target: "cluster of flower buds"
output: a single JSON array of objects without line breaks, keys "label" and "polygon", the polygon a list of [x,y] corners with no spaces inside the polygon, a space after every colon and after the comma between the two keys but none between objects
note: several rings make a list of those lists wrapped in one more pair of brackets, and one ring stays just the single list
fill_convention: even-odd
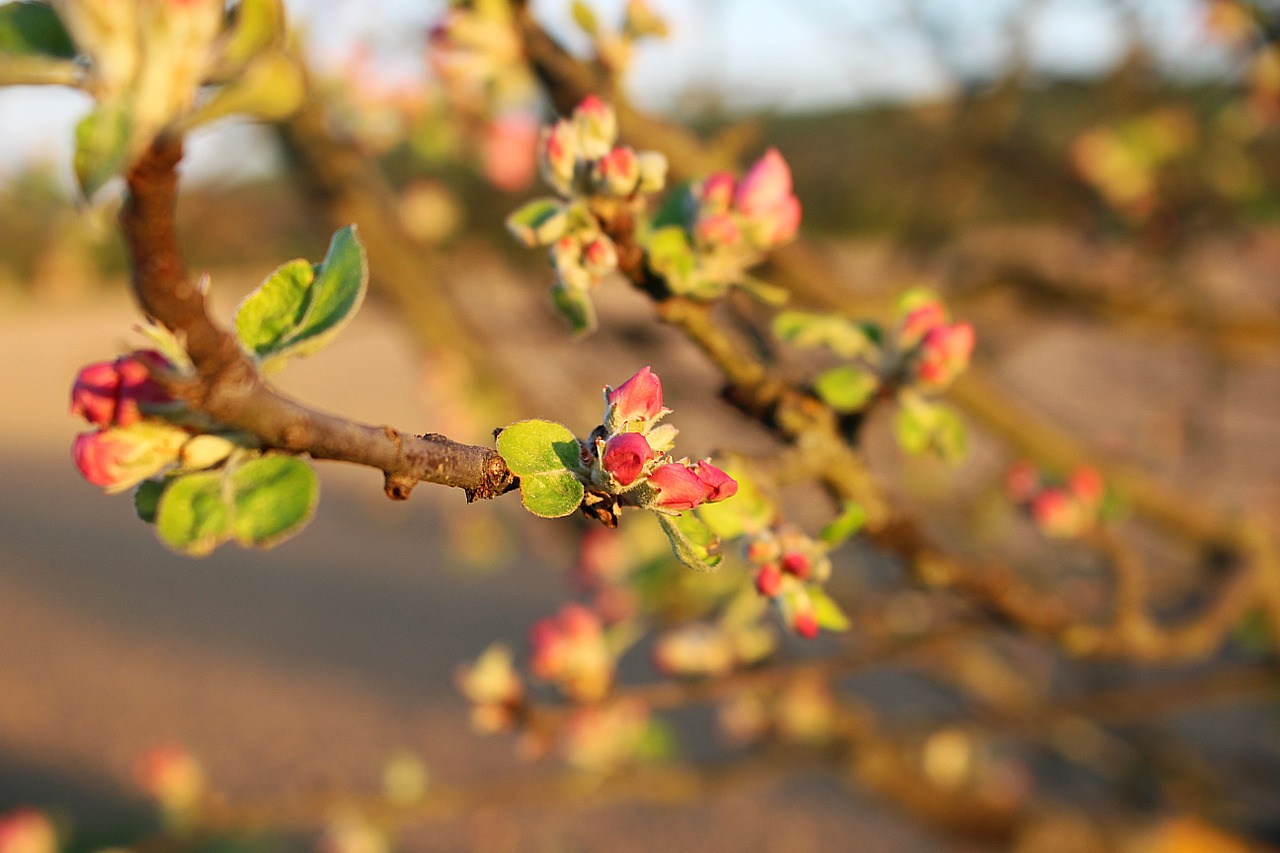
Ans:
[{"label": "cluster of flower buds", "polygon": [[500,644],[494,644],[484,651],[474,663],[460,668],[455,679],[458,689],[471,704],[471,724],[476,731],[486,734],[512,730],[515,726],[524,708],[525,692],[521,678],[514,668],[510,649]]},{"label": "cluster of flower buds", "polygon": [[85,479],[109,492],[123,491],[175,464],[194,469],[215,466],[230,454],[235,444],[218,436],[191,433],[165,419],[184,412],[182,404],[172,399],[152,377],[152,373],[173,371],[172,365],[157,351],[136,351],[113,361],[90,364],[81,370],[72,388],[70,413],[83,418],[97,429],[79,434],[72,443],[73,460]]},{"label": "cluster of flower buds", "polygon": [[756,590],[776,605],[786,625],[803,637],[812,638],[819,632],[819,622],[815,604],[815,592],[829,579],[832,569],[826,546],[793,528],[785,527],[761,533],[748,541],[745,554]]},{"label": "cluster of flower buds", "polygon": [[0,814],[0,853],[56,853],[58,846],[55,830],[50,820],[41,810],[28,806],[24,806]]},{"label": "cluster of flower buds", "polygon": [[170,818],[182,818],[190,815],[199,805],[207,790],[203,769],[193,756],[180,744],[171,743],[156,747],[143,754],[134,762],[133,775],[138,785]]},{"label": "cluster of flower buds", "polygon": [[663,189],[667,166],[665,158],[657,152],[637,152],[629,146],[616,144],[618,127],[615,111],[595,96],[589,94],[567,119],[562,119],[542,131],[539,150],[539,167],[544,178],[560,198],[542,198],[532,201],[508,217],[507,225],[512,234],[529,246],[551,246],[551,260],[557,279],[554,292],[557,302],[581,329],[591,327],[587,292],[618,265],[617,249],[605,232],[607,223],[624,212],[633,212],[643,205],[645,197]]},{"label": "cluster of flower buds", "polygon": [[729,173],[715,173],[692,189],[695,203],[691,230],[699,251],[711,255],[726,251],[741,254],[769,251],[792,239],[798,230],[801,217],[801,205],[793,190],[791,170],[777,149],[769,148],[737,183]]},{"label": "cluster of flower buds", "polygon": [[485,104],[492,98],[524,97],[533,87],[526,64],[521,60],[522,49],[510,7],[502,3],[479,3],[465,6],[453,4],[428,32],[428,64],[444,86],[450,101],[465,109],[474,109],[476,104]]},{"label": "cluster of flower buds", "polygon": [[663,38],[668,32],[665,21],[656,14],[647,0],[628,0],[625,7],[621,28],[618,30],[601,22],[585,3],[574,3],[573,8],[574,17],[580,28],[593,40],[598,62],[609,69],[615,75],[621,75],[630,65],[636,41],[646,38]]},{"label": "cluster of flower buds", "polygon": [[605,772],[635,761],[643,755],[651,728],[651,718],[648,706],[637,699],[617,699],[607,703],[576,708],[566,721],[559,748],[563,756],[571,765],[588,772]]},{"label": "cluster of flower buds", "polygon": [[950,323],[946,309],[938,299],[928,298],[910,307],[900,318],[897,337],[898,348],[908,369],[909,378],[915,385],[931,391],[940,391],[948,386],[968,367],[975,344],[975,333],[972,326],[965,322]]},{"label": "cluster of flower buds", "polygon": [[606,407],[602,424],[594,431],[584,451],[587,456],[589,486],[618,498],[621,504],[674,514],[731,497],[737,490],[737,481],[707,460],[692,462],[687,459],[674,460],[668,452],[673,447],[677,429],[671,425],[658,423],[671,411],[663,406],[662,386],[658,376],[647,366],[617,388],[604,388]]},{"label": "cluster of flower buds", "polygon": [[596,613],[578,604],[568,603],[556,615],[536,622],[530,632],[531,656],[530,669],[537,678],[555,683],[566,697],[578,702],[593,702],[602,699],[611,687],[615,665],[614,656],[610,650],[602,621]]},{"label": "cluster of flower buds", "polygon": [[1101,476],[1095,469],[1085,466],[1076,468],[1061,482],[1046,480],[1030,462],[1020,461],[1011,466],[1006,475],[1005,486],[1010,499],[1026,509],[1038,528],[1047,536],[1058,538],[1069,538],[1081,535],[1098,524],[1106,493],[1105,485]]}]

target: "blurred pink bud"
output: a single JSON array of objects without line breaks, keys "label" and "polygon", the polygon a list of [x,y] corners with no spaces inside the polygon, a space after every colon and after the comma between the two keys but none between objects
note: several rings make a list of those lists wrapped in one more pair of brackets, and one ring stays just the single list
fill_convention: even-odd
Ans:
[{"label": "blurred pink bud", "polygon": [[798,551],[792,551],[783,555],[781,566],[783,571],[802,580],[807,579],[811,570],[811,562],[808,556]]},{"label": "blurred pink bud", "polygon": [[0,853],[56,853],[57,841],[53,826],[47,817],[40,811],[32,807],[20,807],[0,815]]},{"label": "blurred pink bud", "polygon": [[593,276],[599,277],[611,272],[617,268],[617,253],[613,242],[606,237],[602,236],[588,242],[582,247],[581,256],[582,266]]},{"label": "blurred pink bud", "polygon": [[100,362],[83,367],[74,382],[71,398],[71,414],[84,417],[89,423],[99,427],[128,426],[141,418],[140,405],[159,405],[173,402],[161,387],[151,379],[148,363],[157,368],[167,367],[168,363],[160,354],[152,351],[142,351],[107,362]]},{"label": "blurred pink bud", "polygon": [[733,216],[726,212],[722,212],[702,217],[698,220],[695,230],[695,236],[699,243],[708,246],[731,246],[739,242],[742,236],[742,232]]},{"label": "blurred pink bud", "polygon": [[1037,468],[1031,463],[1025,460],[1019,460],[1011,465],[1005,475],[1005,490],[1009,498],[1016,503],[1022,503],[1028,501],[1038,490],[1040,486],[1040,477]]},{"label": "blurred pink bud", "polygon": [[752,539],[747,548],[746,558],[750,563],[759,564],[780,559],[781,551],[780,545],[774,537]]},{"label": "blurred pink bud", "polygon": [[597,182],[615,196],[629,196],[636,190],[640,175],[640,165],[635,151],[626,145],[614,148],[598,161],[595,168]]},{"label": "blurred pink bud", "polygon": [[793,618],[792,627],[797,634],[807,639],[813,639],[819,634],[819,626],[813,609],[801,609],[796,612]]},{"label": "blurred pink bud", "polygon": [[718,172],[711,175],[702,181],[698,191],[700,210],[705,214],[711,215],[728,212],[733,200],[735,184],[733,176],[725,172]]},{"label": "blurred pink bud", "polygon": [[529,187],[537,167],[538,123],[533,116],[523,113],[502,115],[486,127],[483,139],[483,152],[482,159],[484,176],[497,188],[511,193]]},{"label": "blurred pink bud", "polygon": [[1080,506],[1066,491],[1060,488],[1050,488],[1044,490],[1032,500],[1030,509],[1033,520],[1045,535],[1057,537],[1071,537],[1081,532],[1084,522]]},{"label": "blurred pink bud", "polygon": [[644,436],[638,433],[619,433],[611,437],[606,444],[602,459],[603,469],[612,475],[621,486],[629,486],[639,477],[645,465],[652,456],[653,452]]},{"label": "blurred pink bud", "polygon": [[756,589],[760,594],[769,598],[775,597],[780,589],[783,577],[778,565],[771,563],[766,563],[757,570],[754,581]]},{"label": "blurred pink bud", "polygon": [[770,147],[738,183],[734,193],[734,204],[739,211],[748,216],[768,215],[792,193],[792,179],[790,170],[785,160],[776,149]]},{"label": "blurred pink bud", "polygon": [[1099,472],[1092,467],[1082,466],[1072,471],[1067,481],[1067,489],[1082,503],[1093,508],[1102,502],[1105,490],[1104,482]]},{"label": "blurred pink bud", "polygon": [[949,326],[935,326],[927,332],[921,344],[921,360],[918,371],[920,381],[938,389],[948,384],[968,367],[975,343],[974,327],[967,323],[957,323]]},{"label": "blurred pink bud", "polygon": [[910,349],[920,342],[928,332],[937,327],[945,325],[947,321],[947,317],[945,309],[939,301],[931,300],[912,309],[902,320],[899,335],[899,347],[904,350]]},{"label": "blurred pink bud", "polygon": [[606,388],[606,400],[608,404],[606,423],[610,425],[620,425],[632,422],[648,423],[663,414],[663,396],[660,378],[646,366],[616,389]]},{"label": "blurred pink bud", "polygon": [[676,462],[657,467],[649,476],[648,482],[659,494],[654,506],[663,509],[676,512],[691,509],[703,503],[707,494],[707,486],[692,469],[682,463]]},{"label": "blurred pink bud", "polygon": [[662,634],[655,642],[653,652],[654,662],[663,673],[679,676],[718,676],[726,674],[733,668],[735,661],[734,648],[730,637],[719,627],[701,623],[694,623]]},{"label": "blurred pink bud", "polygon": [[454,679],[458,689],[472,705],[472,724],[478,731],[488,733],[506,730],[513,724],[516,711],[524,696],[524,687],[512,664],[512,656],[508,648],[501,644],[493,644],[472,664],[460,667]]},{"label": "blurred pink bud", "polygon": [[134,762],[133,775],[140,788],[151,797],[163,808],[169,811],[186,811],[197,805],[205,790],[204,774],[199,764],[181,744],[169,743],[150,749]]},{"label": "blurred pink bud", "polygon": [[568,696],[588,701],[599,699],[607,693],[612,675],[613,663],[604,639],[602,623],[596,614],[579,604],[570,603],[563,606],[556,616],[543,619],[535,623],[530,633],[531,656],[530,667],[536,677],[558,683]]},{"label": "blurred pink bud", "polygon": [[573,183],[579,154],[578,135],[575,127],[569,120],[561,120],[542,131],[541,146],[541,159],[545,177],[551,185],[564,192],[568,192]]},{"label": "blurred pink bud", "polygon": [[714,502],[726,499],[737,493],[739,483],[726,473],[705,459],[695,466],[695,474],[705,487],[705,502]]},{"label": "blurred pink bud", "polygon": [[573,119],[577,132],[583,158],[593,160],[605,156],[613,146],[617,135],[617,122],[614,110],[592,93],[584,98],[573,112]]}]

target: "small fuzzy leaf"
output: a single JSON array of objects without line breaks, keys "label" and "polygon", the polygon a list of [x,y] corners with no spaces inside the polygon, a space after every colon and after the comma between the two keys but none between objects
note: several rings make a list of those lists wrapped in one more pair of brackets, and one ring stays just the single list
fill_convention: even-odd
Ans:
[{"label": "small fuzzy leaf", "polygon": [[134,492],[134,508],[139,519],[149,524],[155,524],[158,505],[161,496],[167,484],[167,480],[148,479],[139,483]]},{"label": "small fuzzy leaf", "polygon": [[234,321],[236,336],[246,350],[262,362],[263,368],[269,370],[279,366],[286,358],[310,355],[324,346],[349,322],[364,298],[368,276],[367,259],[354,225],[340,229],[334,234],[323,264],[314,268],[304,260],[291,261],[281,266],[239,304]]},{"label": "small fuzzy leaf", "polygon": [[709,526],[690,513],[686,513],[679,516],[657,514],[658,520],[669,540],[675,556],[685,565],[695,570],[705,572],[714,570],[722,560],[722,556],[718,553],[719,539]]},{"label": "small fuzzy leaf", "polygon": [[0,53],[9,54],[37,55],[70,60],[76,56],[75,46],[60,18],[50,5],[42,2],[14,2],[0,5]]},{"label": "small fuzzy leaf", "polygon": [[687,294],[695,284],[694,277],[697,267],[697,257],[683,228],[678,226],[667,226],[656,230],[650,235],[647,246],[649,258],[649,266],[660,275],[664,277],[673,292]]},{"label": "small fuzzy leaf", "polygon": [[571,9],[573,20],[582,31],[588,35],[594,36],[598,33],[599,27],[595,13],[589,5],[581,0],[574,0]]},{"label": "small fuzzy leaf", "polygon": [[598,326],[593,302],[589,293],[581,289],[566,285],[562,282],[556,282],[551,291],[553,303],[561,315],[569,322],[572,332],[576,335],[583,335],[594,331]]},{"label": "small fuzzy leaf", "polygon": [[545,518],[557,518],[569,515],[580,506],[585,495],[584,486],[571,471],[557,471],[543,474],[525,475],[520,478],[520,486],[522,502],[526,509],[533,514]]},{"label": "small fuzzy leaf", "polygon": [[231,535],[232,507],[225,494],[222,474],[212,472],[185,475],[171,479],[160,498],[156,510],[156,531],[159,538],[170,547],[189,556],[205,556]]},{"label": "small fuzzy leaf", "polygon": [[921,401],[905,402],[897,413],[894,420],[894,433],[900,447],[906,452],[913,455],[921,454],[928,450],[931,444],[934,420],[934,405]]},{"label": "small fuzzy leaf", "polygon": [[841,632],[848,630],[850,626],[848,617],[839,606],[826,592],[823,588],[814,585],[809,587],[808,592],[813,606],[815,619],[819,627],[830,631]]},{"label": "small fuzzy leaf", "polygon": [[968,449],[968,431],[963,418],[955,408],[944,404],[938,404],[935,408],[935,416],[932,443],[941,458],[949,462],[957,462],[965,457]]},{"label": "small fuzzy leaf", "polygon": [[844,358],[852,358],[876,351],[876,346],[863,325],[838,315],[812,313],[797,311],[784,311],[774,319],[774,332],[780,339],[801,347],[824,347]]},{"label": "small fuzzy leaf", "polygon": [[543,197],[526,203],[508,216],[506,220],[506,226],[510,233],[528,247],[535,247],[551,244],[564,235],[570,224],[569,209],[562,203],[553,198]]},{"label": "small fuzzy leaf", "polygon": [[257,56],[235,77],[220,88],[180,124],[185,131],[230,115],[241,114],[263,120],[274,121],[288,116],[300,106],[305,96],[306,83],[301,69],[296,61],[282,51],[275,51]]},{"label": "small fuzzy leaf", "polygon": [[522,501],[527,510],[542,517],[560,517],[571,514],[581,503],[586,491],[574,472],[579,466],[581,449],[577,439],[564,425],[544,420],[526,420],[507,426],[498,436],[497,449],[510,470],[519,477]]},{"label": "small fuzzy leaf", "polygon": [[830,547],[836,547],[861,530],[867,519],[866,510],[858,503],[850,501],[845,503],[842,511],[839,516],[825,526],[818,537]]},{"label": "small fuzzy leaf", "polygon": [[879,387],[879,378],[867,369],[853,365],[841,365],[821,373],[815,380],[815,389],[820,397],[839,413],[850,413],[862,410],[872,401]]},{"label": "small fuzzy leaf", "polygon": [[954,462],[962,458],[967,451],[968,441],[967,430],[963,419],[957,410],[945,404],[924,401],[917,398],[906,400],[895,418],[894,431],[899,444],[906,452],[915,455],[931,450],[936,451],[943,460]]},{"label": "small fuzzy leaf", "polygon": [[77,124],[75,134],[74,170],[85,198],[92,197],[108,180],[121,172],[127,164],[130,151],[130,113],[126,103],[116,100],[100,104]]},{"label": "small fuzzy leaf", "polygon": [[270,453],[232,467],[227,475],[234,508],[232,530],[236,539],[243,545],[269,548],[295,535],[311,518],[318,502],[319,486],[315,472],[307,462],[297,456]]}]

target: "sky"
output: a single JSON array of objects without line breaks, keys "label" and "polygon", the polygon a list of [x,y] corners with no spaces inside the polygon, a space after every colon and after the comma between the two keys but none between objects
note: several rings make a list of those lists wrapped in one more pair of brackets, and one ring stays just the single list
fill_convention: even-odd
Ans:
[{"label": "sky", "polygon": [[[636,103],[650,111],[675,112],[714,105],[732,109],[807,110],[862,102],[937,97],[964,79],[980,85],[1011,59],[1016,42],[1026,44],[1033,67],[1052,75],[1085,76],[1105,71],[1122,57],[1125,45],[1123,14],[1136,20],[1159,60],[1179,72],[1197,76],[1227,67],[1225,54],[1206,41],[1200,28],[1200,0],[776,0],[649,0],[671,22],[672,38],[647,44],[638,53],[628,81]],[[422,60],[422,34],[445,4],[440,0],[285,0],[295,21],[305,27],[313,62],[337,65],[359,44],[370,46],[391,73],[415,73]],[[37,162],[53,162],[69,182],[70,130],[89,105],[83,93],[49,87],[0,90],[0,175]],[[193,138],[185,167],[193,178],[224,176],[232,165],[240,173],[270,169],[272,160],[261,130],[243,123],[225,122]],[[532,0],[536,15],[572,47],[583,48],[586,41],[570,22],[570,0]],[[624,0],[595,0],[591,3],[603,21],[618,20]]]}]

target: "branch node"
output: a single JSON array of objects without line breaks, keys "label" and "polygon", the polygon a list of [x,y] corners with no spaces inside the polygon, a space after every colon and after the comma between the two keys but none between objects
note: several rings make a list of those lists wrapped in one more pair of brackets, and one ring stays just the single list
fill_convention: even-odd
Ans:
[{"label": "branch node", "polygon": [[394,501],[403,501],[409,498],[417,482],[416,478],[402,473],[385,472],[384,491],[388,498]]}]

